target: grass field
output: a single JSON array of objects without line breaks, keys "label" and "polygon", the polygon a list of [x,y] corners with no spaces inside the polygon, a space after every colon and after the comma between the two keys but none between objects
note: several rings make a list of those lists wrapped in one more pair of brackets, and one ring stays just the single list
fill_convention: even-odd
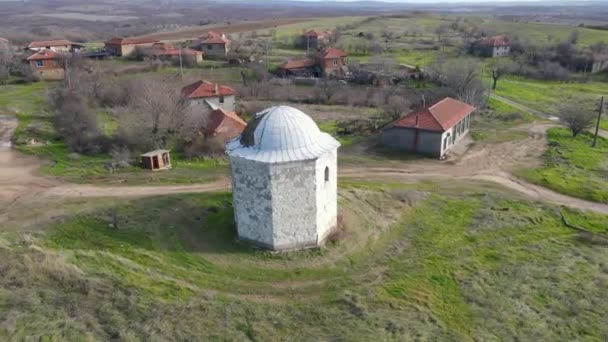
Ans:
[{"label": "grass field", "polygon": [[528,133],[522,130],[517,130],[517,126],[532,122],[537,118],[533,115],[527,112],[518,109],[491,97],[488,101],[486,110],[479,111],[474,117],[474,121],[472,127],[472,138],[477,141],[494,143],[520,139],[523,137],[527,137]]},{"label": "grass field", "polygon": [[520,175],[532,182],[565,194],[597,202],[608,203],[608,140],[599,137],[597,148],[591,148],[592,138],[591,134],[581,134],[574,139],[566,128],[555,128],[548,131],[548,148],[544,156],[544,166],[538,169],[520,171]]},{"label": "grass field", "polygon": [[[608,249],[577,238],[577,233],[562,224],[556,208],[501,194],[495,187],[463,183],[406,185],[350,182],[341,184],[340,209],[345,225],[341,239],[322,249],[279,254],[257,250],[236,242],[230,193],[160,197],[129,201],[101,202],[97,210],[57,219],[41,230],[0,234],[0,255],[3,261],[3,276],[0,280],[0,339],[74,340],[91,339],[283,340],[287,339],[356,340],[602,340],[608,336],[604,318],[608,303],[603,290],[608,284]],[[568,211],[568,219],[593,230],[604,232],[608,217]],[[112,211],[117,210],[118,228],[109,227]]]}]

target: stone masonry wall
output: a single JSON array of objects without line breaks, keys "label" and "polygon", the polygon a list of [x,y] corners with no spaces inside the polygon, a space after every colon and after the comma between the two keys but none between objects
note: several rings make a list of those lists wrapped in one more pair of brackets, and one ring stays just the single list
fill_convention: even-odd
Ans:
[{"label": "stone masonry wall", "polygon": [[[317,228],[318,244],[323,243],[327,237],[337,225],[337,149],[336,149],[318,158],[316,162],[316,186],[317,190],[316,194],[317,200]],[[327,167],[329,179],[325,181],[325,171]]]}]

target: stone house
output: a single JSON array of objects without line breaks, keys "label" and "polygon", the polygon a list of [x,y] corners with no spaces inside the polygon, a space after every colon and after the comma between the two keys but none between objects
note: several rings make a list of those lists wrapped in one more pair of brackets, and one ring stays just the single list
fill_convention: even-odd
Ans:
[{"label": "stone house", "polygon": [[262,247],[280,251],[322,246],[338,225],[337,208],[337,150],[340,145],[331,135],[322,132],[311,118],[297,109],[285,105],[267,109],[255,115],[241,135],[227,144],[226,151],[230,161],[234,212],[238,238]]},{"label": "stone house", "polygon": [[236,100],[235,98],[236,92],[233,88],[212,83],[205,80],[201,80],[186,86],[181,91],[183,98],[189,102],[191,106],[201,106],[202,108],[214,110],[220,108],[228,112],[234,112]]},{"label": "stone house", "polygon": [[158,40],[150,38],[126,38],[116,37],[111,39],[104,42],[105,48],[107,52],[114,56],[122,56],[126,57],[130,56],[134,54],[138,48],[150,48],[153,44],[158,42]]},{"label": "stone house", "polygon": [[29,64],[32,71],[33,75],[43,80],[61,80],[65,78],[64,59],[64,55],[61,54],[52,50],[48,50],[44,49],[36,52],[35,54],[26,59]]},{"label": "stone house", "polygon": [[317,50],[327,45],[331,37],[331,33],[327,32],[328,31],[320,32],[315,30],[311,30],[302,34],[302,45],[306,47],[308,51],[309,50]]},{"label": "stone house", "polygon": [[284,77],[321,77],[321,70],[315,63],[312,59],[305,58],[303,59],[291,60],[284,62],[277,67],[277,72],[279,76]]},{"label": "stone house", "polygon": [[203,35],[198,38],[198,45],[200,49],[206,56],[215,57],[225,57],[229,53],[231,41],[229,40],[223,32],[210,31],[204,35]]},{"label": "stone house", "polygon": [[592,62],[591,73],[598,73],[603,71],[608,70],[608,53],[597,53],[592,55]]},{"label": "stone house", "polygon": [[485,57],[493,57],[491,58],[505,57],[509,56],[511,49],[508,39],[507,35],[499,35],[495,36],[489,37],[480,40],[472,44],[473,53],[480,56]]},{"label": "stone house", "polygon": [[278,66],[277,70],[279,75],[285,77],[291,76],[302,77],[318,77],[322,76],[327,77],[343,77],[349,74],[349,71],[347,65],[347,54],[339,49],[333,48],[329,48],[318,51],[312,58],[307,58],[287,61]]},{"label": "stone house", "polygon": [[381,134],[381,141],[383,145],[402,150],[441,158],[468,133],[470,126],[470,117],[476,108],[460,101],[448,97],[433,105],[410,113],[388,125]]},{"label": "stone house", "polygon": [[71,52],[79,52],[85,46],[80,44],[75,43],[68,40],[54,40],[50,41],[41,41],[31,42],[26,48],[27,50],[36,51],[47,50],[64,53]]}]

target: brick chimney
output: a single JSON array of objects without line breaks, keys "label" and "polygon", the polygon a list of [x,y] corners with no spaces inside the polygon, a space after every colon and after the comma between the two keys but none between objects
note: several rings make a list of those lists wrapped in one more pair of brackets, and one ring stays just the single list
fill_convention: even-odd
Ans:
[{"label": "brick chimney", "polygon": [[214,89],[215,94],[218,95],[219,93],[219,88],[217,83],[216,82]]}]

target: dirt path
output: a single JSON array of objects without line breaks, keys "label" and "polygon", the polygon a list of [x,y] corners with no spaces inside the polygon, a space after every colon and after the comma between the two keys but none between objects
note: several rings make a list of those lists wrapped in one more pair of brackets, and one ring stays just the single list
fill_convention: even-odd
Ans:
[{"label": "dirt path", "polygon": [[[528,128],[528,138],[522,140],[488,145],[486,144],[475,145],[460,158],[443,162],[427,159],[392,164],[388,167],[376,167],[362,166],[340,167],[340,177],[347,177],[410,182],[428,179],[445,180],[475,180],[497,183],[531,198],[579,209],[588,210],[608,214],[608,205],[590,202],[560,194],[513,177],[510,172],[519,167],[532,167],[538,165],[546,144],[545,132],[552,124],[532,124]],[[213,183],[196,185],[140,186],[128,186],[112,187],[74,184],[65,183],[37,175],[36,171],[41,165],[41,161],[18,153],[8,147],[0,148],[0,220],[14,206],[30,202],[41,203],[63,199],[102,197],[129,198],[184,193],[199,193],[230,189],[229,181],[225,179]],[[6,143],[16,127],[16,121],[0,118],[0,142]]]}]

